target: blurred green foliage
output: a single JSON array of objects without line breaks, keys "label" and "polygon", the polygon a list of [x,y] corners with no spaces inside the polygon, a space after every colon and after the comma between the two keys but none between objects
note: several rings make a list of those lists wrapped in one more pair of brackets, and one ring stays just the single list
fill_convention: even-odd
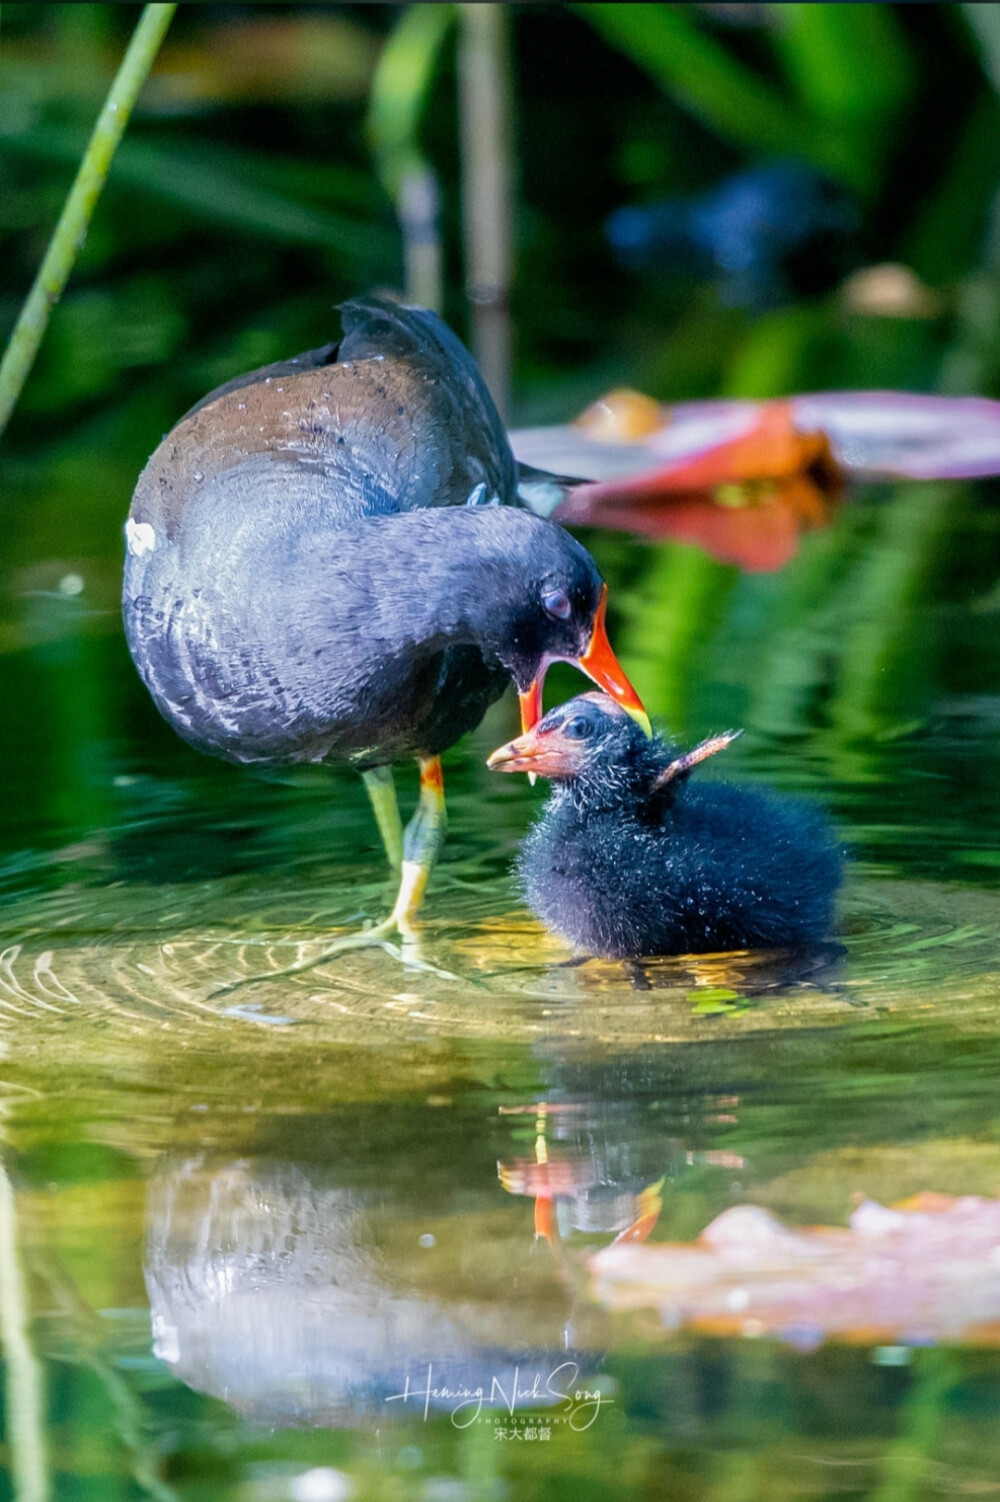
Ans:
[{"label": "blurred green foliage", "polygon": [[[1000,168],[999,38],[989,17],[950,5],[647,5],[511,6],[516,121],[515,421],[563,420],[612,384],[630,383],[667,400],[720,394],[764,396],[813,386],[995,391],[1000,380],[1000,244],[991,217]],[[454,6],[181,6],[146,88],[0,454],[0,647],[9,657],[13,698],[46,681],[31,739],[50,751],[44,808],[59,827],[87,828],[109,815],[108,774],[123,718],[184,757],[143,704],[116,636],[122,519],[138,472],[159,438],[188,406],[229,376],[335,336],[337,301],[373,286],[401,286],[404,262],[394,200],[402,172],[426,162],[441,184],[447,317],[465,336]],[[588,537],[613,585],[613,628],[655,711],[691,733],[717,712],[766,736],[812,735],[828,775],[879,781],[898,735],[925,724],[937,693],[918,620],[931,602],[989,593],[995,574],[970,548],[969,496],[959,487],[915,488],[846,511],[831,533],[807,539],[801,558],[776,580],[743,578],[689,548]],[[616,266],[602,230],[617,207],[702,191],[777,152],[819,167],[856,197],[861,218],[856,264],[902,261],[929,286],[928,305],[883,317],[833,290],[762,311],[727,305],[716,284]],[[131,6],[4,5],[0,49],[0,337],[11,329],[136,16]],[[0,732],[14,756],[27,731],[12,701]],[[16,843],[32,800],[27,795],[8,832]],[[727,700],[725,681],[748,685]]]},{"label": "blurred green foliage", "polygon": [[[668,398],[733,388],[732,369],[747,371],[759,395],[776,380],[801,385],[840,382],[933,386],[942,355],[956,334],[955,292],[979,262],[1000,163],[1000,121],[984,27],[969,28],[959,7],[818,4],[744,7],[651,5],[513,6],[519,181],[515,308],[520,412],[564,414],[603,382],[620,374]],[[118,158],[64,307],[62,342],[33,379],[14,446],[29,453],[54,435],[36,419],[60,411],[59,442],[132,391],[137,369],[170,411],[199,396],[204,352],[235,370],[248,327],[275,356],[329,335],[336,300],[371,285],[400,282],[401,255],[390,192],[410,155],[429,160],[442,183],[451,317],[463,332],[452,6],[255,6],[182,8]],[[601,233],[604,215],[624,203],[704,188],[738,167],[776,154],[793,155],[823,169],[862,195],[864,261],[902,260],[946,293],[940,320],[901,338],[897,320],[848,318],[835,296],[809,306],[810,338],[790,341],[785,315],[752,316],[720,306],[710,287],[681,291],[660,277],[634,277],[615,267]],[[0,221],[5,271],[0,292],[0,331],[10,329],[134,17],[127,7],[6,5],[0,59]],[[140,351],[99,353],[74,372],[64,350],[91,335],[74,301],[102,292],[105,346],[136,326],[136,277],[158,303]],[[791,353],[763,364],[750,351],[771,342]]]}]

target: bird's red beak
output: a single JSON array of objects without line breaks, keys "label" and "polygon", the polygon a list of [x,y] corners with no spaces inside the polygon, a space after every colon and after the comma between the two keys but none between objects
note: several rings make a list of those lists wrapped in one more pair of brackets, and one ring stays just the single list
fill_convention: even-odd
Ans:
[{"label": "bird's red beak", "polygon": [[543,664],[542,668],[527,690],[518,695],[519,701],[522,732],[527,735],[542,718],[542,692],[544,680],[544,675],[547,664]]},{"label": "bird's red beak", "polygon": [[602,589],[588,650],[578,659],[578,665],[600,688],[611,696],[643,729],[648,737],[652,734],[650,721],[640,699],[621,668],[612,650],[606,631],[607,584]]},{"label": "bird's red beak", "polygon": [[[640,699],[624,673],[614,654],[607,636],[606,628],[607,584],[602,589],[587,650],[579,657],[571,660],[600,688],[611,696],[643,729],[648,737],[652,733],[649,719]],[[531,731],[541,718],[543,713],[542,694],[545,672],[548,664],[544,663],[538,675],[525,692],[519,694],[522,730],[526,734]]]}]

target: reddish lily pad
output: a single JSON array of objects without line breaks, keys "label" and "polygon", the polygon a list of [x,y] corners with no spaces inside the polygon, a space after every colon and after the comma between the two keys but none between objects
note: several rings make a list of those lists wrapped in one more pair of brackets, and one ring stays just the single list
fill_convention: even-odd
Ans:
[{"label": "reddish lily pad", "polygon": [[698,544],[721,561],[735,563],[751,572],[781,569],[796,553],[801,531],[826,524],[843,489],[843,479],[823,432],[799,433],[788,403],[774,403],[762,408],[754,426],[725,441],[641,474],[576,486],[555,513],[561,521],[611,526],[651,537],[667,537]]},{"label": "reddish lily pad", "polygon": [[659,405],[639,393],[618,390],[587,409],[576,424],[515,432],[511,437],[516,457],[524,464],[579,479],[550,511],[562,522],[594,524],[651,537],[670,537],[699,544],[715,557],[750,570],[775,570],[793,558],[802,532],[828,523],[847,479],[973,478],[1000,474],[1000,403],[980,398],[956,398],[883,391],[804,394],[770,402],[726,400]]}]

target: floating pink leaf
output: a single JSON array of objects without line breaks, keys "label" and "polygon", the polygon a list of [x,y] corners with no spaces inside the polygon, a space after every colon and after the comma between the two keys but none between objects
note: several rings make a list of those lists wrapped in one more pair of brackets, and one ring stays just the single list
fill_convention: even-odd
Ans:
[{"label": "floating pink leaf", "polygon": [[750,570],[775,570],[794,557],[802,531],[828,523],[842,490],[845,475],[871,479],[973,477],[1000,474],[1000,403],[980,398],[953,398],[890,392],[816,393],[771,402],[711,401],[662,406],[637,392],[617,391],[593,404],[575,424],[514,432],[511,439],[519,462],[584,482],[550,495],[541,507],[567,523],[594,524],[651,537],[668,537],[699,544],[715,557]]},{"label": "floating pink leaf", "polygon": [[708,448],[635,476],[583,484],[574,488],[554,512],[562,522],[611,526],[651,537],[668,537],[699,544],[714,557],[752,571],[778,570],[795,555],[801,531],[826,524],[844,485],[823,433],[802,434],[796,429],[788,403],[776,403],[760,408],[753,425]]},{"label": "floating pink leaf", "polygon": [[1000,402],[978,397],[949,397],[885,391],[808,393],[771,402],[720,400],[660,405],[658,426],[647,414],[636,423],[636,403],[650,401],[636,393],[613,393],[589,409],[577,424],[521,430],[510,435],[517,460],[551,472],[597,481],[639,475],[700,454],[753,432],[767,408],[788,408],[794,428],[799,434],[826,433],[834,460],[846,473],[867,478],[975,478],[1000,474]]}]

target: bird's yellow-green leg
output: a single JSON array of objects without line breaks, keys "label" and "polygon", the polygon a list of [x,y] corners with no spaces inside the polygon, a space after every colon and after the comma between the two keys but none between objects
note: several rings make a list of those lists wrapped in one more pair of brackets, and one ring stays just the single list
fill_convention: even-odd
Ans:
[{"label": "bird's yellow-green leg", "polygon": [[[420,772],[420,790],[417,808],[401,836],[400,883],[395,904],[390,914],[379,923],[358,933],[334,941],[324,952],[328,955],[380,941],[396,930],[406,939],[416,934],[416,919],[431,871],[444,840],[446,821],[442,769],[439,757],[418,757]],[[396,865],[390,840],[399,826],[399,817],[389,769],[383,773],[365,773],[365,779],[390,861]]]},{"label": "bird's yellow-green leg", "polygon": [[403,829],[396,798],[392,768],[386,765],[362,772],[363,779],[390,866],[396,871],[400,871],[403,861]]},{"label": "bird's yellow-green leg", "polygon": [[396,931],[406,940],[417,935],[416,918],[430,874],[444,840],[446,821],[442,771],[440,757],[418,758],[420,770],[420,790],[418,806],[404,832],[401,827],[390,769],[384,768],[363,774],[390,862],[400,870],[400,883],[395,904],[390,914],[378,923],[355,933],[342,936],[323,946],[319,953],[276,971],[246,978],[218,989],[212,996],[221,996],[258,981],[272,981],[284,976],[299,973],[343,953],[379,944]]},{"label": "bird's yellow-green leg", "polygon": [[400,886],[390,920],[404,938],[416,933],[416,917],[432,870],[444,840],[446,821],[442,766],[439,756],[418,758],[420,770],[420,792],[417,808],[405,830]]}]

